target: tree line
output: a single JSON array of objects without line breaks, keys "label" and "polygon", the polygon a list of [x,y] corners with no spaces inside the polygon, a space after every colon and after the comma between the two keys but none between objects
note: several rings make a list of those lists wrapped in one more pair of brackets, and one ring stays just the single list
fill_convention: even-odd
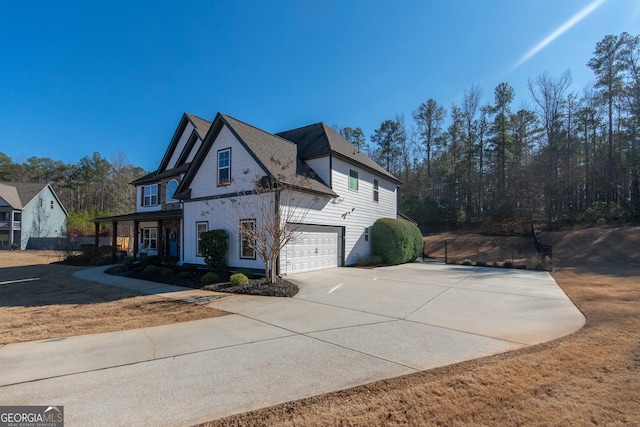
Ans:
[{"label": "tree line", "polygon": [[[619,35],[607,35],[596,45],[592,56],[586,64],[594,72],[595,82],[577,91],[572,88],[570,70],[557,77],[545,72],[528,82],[529,105],[514,108],[515,90],[506,82],[500,83],[487,100],[481,87],[474,85],[464,92],[462,102],[446,108],[430,97],[412,112],[410,125],[402,115],[383,121],[368,139],[362,129],[336,126],[341,135],[404,182],[399,192],[399,209],[423,226],[440,226],[537,221],[560,225],[613,220],[640,221],[640,36],[623,33]],[[135,211],[135,189],[129,183],[145,174],[141,168],[131,165],[121,152],[109,161],[96,152],[74,164],[33,156],[20,164],[0,151],[0,181],[50,182],[69,213],[71,226],[74,216],[87,219],[94,216]]]},{"label": "tree line", "polygon": [[608,35],[599,42],[587,64],[594,73],[595,83],[577,91],[573,90],[570,70],[557,77],[545,72],[528,82],[529,106],[514,108],[515,91],[507,82],[500,83],[493,91],[491,99],[486,100],[480,87],[473,85],[465,93],[461,103],[447,108],[431,98],[420,104],[412,114],[413,121],[409,130],[403,115],[385,121],[371,135],[369,145],[361,128],[336,127],[343,136],[405,182],[399,193],[400,210],[424,226],[431,226],[532,221],[561,225],[589,221],[640,221],[640,37],[623,32],[620,36]]},{"label": "tree line", "polygon": [[93,234],[93,225],[88,220],[96,217],[133,212],[135,208],[135,188],[129,183],[145,174],[143,169],[130,164],[123,153],[119,153],[110,161],[97,152],[90,156],[85,156],[77,164],[68,164],[58,160],[33,156],[20,164],[4,153],[0,152],[0,181],[11,182],[45,182],[51,184],[62,203],[68,211],[67,229],[77,234]]}]

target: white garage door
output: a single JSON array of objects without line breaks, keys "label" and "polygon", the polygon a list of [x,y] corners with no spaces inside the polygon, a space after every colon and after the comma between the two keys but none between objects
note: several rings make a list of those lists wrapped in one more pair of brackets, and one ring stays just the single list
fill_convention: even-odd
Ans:
[{"label": "white garage door", "polygon": [[309,226],[304,226],[297,234],[295,238],[287,244],[281,254],[281,273],[288,274],[326,268],[335,267],[339,266],[340,249],[340,238],[341,229],[337,227]]}]

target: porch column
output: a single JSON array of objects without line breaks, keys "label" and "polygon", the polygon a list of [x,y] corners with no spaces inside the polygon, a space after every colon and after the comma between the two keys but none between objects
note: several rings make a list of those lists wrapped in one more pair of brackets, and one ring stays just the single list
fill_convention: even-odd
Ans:
[{"label": "porch column", "polygon": [[159,219],[157,223],[158,225],[158,231],[157,235],[159,240],[157,243],[158,255],[159,260],[162,261],[164,254],[165,237],[163,220]]},{"label": "porch column", "polygon": [[113,261],[117,261],[117,241],[118,229],[117,227],[118,223],[117,221],[113,221],[112,224],[112,257]]},{"label": "porch column", "polygon": [[96,221],[94,224],[95,226],[95,230],[94,243],[96,248],[100,247],[99,246],[99,233],[100,223]]},{"label": "porch column", "polygon": [[133,255],[134,259],[137,259],[139,244],[139,236],[138,231],[139,225],[139,221],[135,220],[134,220],[134,233],[133,231],[134,236],[133,251]]}]

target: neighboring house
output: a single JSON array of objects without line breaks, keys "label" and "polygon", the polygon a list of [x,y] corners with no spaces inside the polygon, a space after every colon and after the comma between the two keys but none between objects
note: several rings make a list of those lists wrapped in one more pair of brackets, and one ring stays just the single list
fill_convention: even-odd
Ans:
[{"label": "neighboring house", "polygon": [[27,248],[30,237],[61,237],[65,230],[67,212],[50,185],[41,183],[17,183],[5,182],[0,184],[0,250],[14,248],[23,250]]},{"label": "neighboring house", "polygon": [[[397,217],[397,186],[401,182],[322,122],[277,134],[271,134],[219,112],[211,123],[190,114],[184,114],[157,171],[131,183],[137,187],[137,213],[95,220],[99,222],[112,222],[117,229],[117,221],[133,221],[137,232],[134,239],[135,253],[177,256],[183,263],[205,264],[199,248],[199,236],[207,230],[224,229],[229,233],[227,264],[239,268],[264,269],[262,261],[250,247],[240,230],[264,226],[266,215],[276,213],[289,220],[289,227],[296,227],[296,237],[280,252],[279,273],[285,274],[322,268],[355,264],[358,258],[371,256],[370,228],[379,217]],[[255,183],[262,180],[282,185],[287,195],[279,190],[265,193],[254,193]]]}]

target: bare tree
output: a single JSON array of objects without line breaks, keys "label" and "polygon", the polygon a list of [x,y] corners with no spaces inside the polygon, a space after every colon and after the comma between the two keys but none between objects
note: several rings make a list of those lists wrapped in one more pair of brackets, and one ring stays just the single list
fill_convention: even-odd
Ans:
[{"label": "bare tree", "polygon": [[299,235],[309,211],[316,203],[320,202],[320,197],[304,193],[302,189],[309,188],[312,178],[297,175],[274,178],[260,177],[255,178],[253,190],[249,191],[238,191],[237,196],[230,199],[230,207],[234,213],[226,216],[229,218],[250,218],[252,221],[241,221],[235,224],[243,246],[242,250],[254,251],[264,264],[265,276],[269,283],[274,283],[277,279],[277,262],[283,248]]},{"label": "bare tree", "polygon": [[431,161],[435,143],[437,139],[442,133],[442,124],[444,120],[445,112],[444,108],[438,105],[434,99],[430,98],[425,102],[419,105],[417,110],[413,112],[414,121],[416,121],[421,138],[426,150],[427,178],[431,179]]}]

